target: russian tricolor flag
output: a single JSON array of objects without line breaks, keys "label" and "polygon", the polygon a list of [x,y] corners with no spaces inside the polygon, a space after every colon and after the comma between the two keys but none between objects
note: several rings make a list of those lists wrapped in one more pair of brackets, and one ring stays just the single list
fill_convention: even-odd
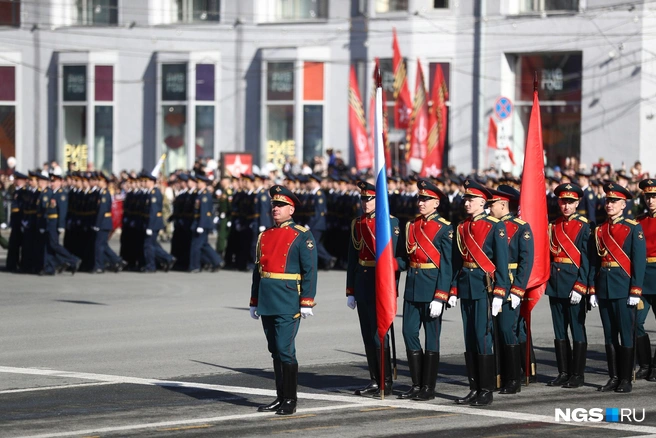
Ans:
[{"label": "russian tricolor flag", "polygon": [[376,69],[376,76],[377,85],[376,92],[375,119],[375,150],[376,206],[375,226],[376,230],[376,306],[377,330],[381,346],[381,370],[380,377],[381,396],[384,396],[384,365],[385,361],[384,354],[384,339],[391,326],[397,311],[397,301],[394,250],[392,243],[385,157],[383,133],[382,83],[380,70]]}]

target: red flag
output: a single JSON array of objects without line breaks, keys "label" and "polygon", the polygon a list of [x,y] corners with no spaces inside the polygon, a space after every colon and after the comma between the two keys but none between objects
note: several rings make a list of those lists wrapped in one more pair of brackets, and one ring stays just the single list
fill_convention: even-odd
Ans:
[{"label": "red flag", "polygon": [[349,121],[351,136],[355,151],[356,168],[359,170],[369,168],[373,168],[373,159],[372,152],[369,146],[365,125],[365,119],[364,110],[358,87],[355,69],[352,65],[350,71],[349,94]]},{"label": "red flag", "polygon": [[431,96],[432,102],[432,106],[429,112],[429,127],[427,153],[423,163],[422,174],[433,176],[439,176],[442,169],[442,160],[446,139],[446,134],[448,123],[448,111],[446,103],[448,99],[448,90],[441,66],[439,64],[436,69]]},{"label": "red flag", "polygon": [[[411,119],[408,127],[409,147],[409,158],[417,158],[422,160],[427,156],[428,118],[428,105],[424,83],[423,71],[419,60],[417,60],[417,70],[415,96]],[[422,168],[421,176],[425,176],[425,169]]]},{"label": "red flag", "polygon": [[[376,74],[380,69],[379,62],[379,58],[376,57],[375,60],[373,85],[371,94],[369,114],[370,144],[370,149],[374,152],[376,147],[375,138],[375,120],[377,79]],[[387,170],[391,170],[392,166],[391,154],[389,146],[388,133],[387,105],[385,92],[382,93],[383,119],[383,139],[386,167]]]},{"label": "red flag", "polygon": [[516,163],[514,158],[514,154],[511,147],[506,145],[505,150],[508,152],[509,158],[512,164],[515,165]]},{"label": "red flag", "polygon": [[541,120],[536,78],[534,88],[533,106],[530,117],[525,151],[522,182],[519,207],[519,216],[531,225],[534,241],[534,251],[533,267],[520,313],[528,320],[531,312],[544,292],[550,271],[550,261],[548,235],[548,218],[545,185],[543,146]]},{"label": "red flag", "polygon": [[407,129],[412,109],[412,102],[407,82],[407,74],[405,64],[401,55],[395,28],[393,28],[393,62],[394,84],[394,90],[395,108],[394,121],[396,129]]},{"label": "red flag", "polygon": [[498,148],[497,139],[497,125],[493,117],[491,115],[489,119],[488,137],[487,146],[491,148],[497,149]]}]

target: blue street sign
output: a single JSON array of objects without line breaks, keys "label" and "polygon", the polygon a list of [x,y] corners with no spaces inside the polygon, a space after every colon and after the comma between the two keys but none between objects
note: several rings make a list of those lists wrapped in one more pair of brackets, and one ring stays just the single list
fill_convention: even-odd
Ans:
[{"label": "blue street sign", "polygon": [[509,117],[512,113],[513,107],[512,103],[509,98],[503,97],[499,97],[495,103],[495,114],[498,119],[503,120]]}]

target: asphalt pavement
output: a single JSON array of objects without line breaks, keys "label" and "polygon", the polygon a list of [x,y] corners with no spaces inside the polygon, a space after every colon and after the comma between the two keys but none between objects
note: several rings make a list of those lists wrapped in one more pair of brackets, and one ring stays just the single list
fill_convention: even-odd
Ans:
[{"label": "asphalt pavement", "polygon": [[[91,274],[82,273],[45,277],[0,273],[0,437],[251,436],[303,434],[309,436],[462,436],[639,436],[656,435],[656,408],[653,402],[656,383],[637,381],[631,394],[599,393],[595,389],[607,380],[601,323],[596,308],[587,315],[589,346],[585,387],[571,390],[547,387],[546,382],[556,374],[552,326],[547,300],[540,300],[533,314],[532,328],[538,361],[539,383],[523,387],[521,393],[510,397],[496,394],[489,408],[460,407],[452,400],[467,393],[460,307],[445,311],[441,341],[441,359],[436,400],[428,402],[404,401],[390,395],[383,400],[351,395],[354,389],[369,380],[356,312],[346,307],[344,271],[321,271],[319,277],[314,316],[302,321],[297,341],[299,368],[299,408],[296,415],[288,417],[256,413],[256,406],[269,402],[274,396],[272,366],[260,322],[249,318],[250,273],[223,271],[217,273]],[[401,331],[401,298],[395,323],[399,374],[394,384],[395,395],[407,389],[410,383]],[[635,410],[636,417],[618,422],[578,421],[592,408],[615,408]],[[556,410],[579,409],[568,421],[556,420]],[[656,320],[650,316],[646,328],[655,340]],[[7,253],[0,249],[0,267]]]}]

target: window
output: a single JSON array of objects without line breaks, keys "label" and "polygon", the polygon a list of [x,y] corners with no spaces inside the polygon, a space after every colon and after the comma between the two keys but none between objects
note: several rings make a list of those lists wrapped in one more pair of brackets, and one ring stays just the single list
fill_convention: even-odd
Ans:
[{"label": "window", "polygon": [[449,1],[447,0],[433,0],[433,8],[436,9],[444,9],[449,8]]},{"label": "window", "polygon": [[579,0],[519,0],[519,13],[529,13],[556,12],[577,12],[579,9]]},{"label": "window", "polygon": [[20,0],[5,0],[0,2],[0,26],[20,26],[20,10],[21,4]]},{"label": "window", "polygon": [[114,106],[114,65],[91,65],[64,65],[62,69],[62,102],[61,141],[57,156],[57,160],[61,162],[64,169],[85,170],[92,167],[109,173],[113,172]]},{"label": "window", "polygon": [[77,15],[76,24],[83,25],[118,25],[118,0],[76,0],[76,9]]},{"label": "window", "polygon": [[328,0],[276,0],[274,8],[274,20],[303,20],[324,19],[328,19]]},{"label": "window", "polygon": [[514,122],[515,130],[513,137],[524,139],[527,131],[532,106],[534,73],[538,72],[543,141],[547,159],[547,165],[551,166],[558,165],[563,166],[567,158],[573,157],[580,160],[581,128],[582,58],[580,51],[575,53],[533,54],[516,56],[516,98],[514,116],[520,118]]},{"label": "window", "polygon": [[0,66],[0,169],[7,169],[7,158],[11,157],[15,157],[16,151],[16,104],[15,81],[16,75],[14,66]]},{"label": "window", "polygon": [[266,162],[272,162],[282,169],[286,160],[296,155],[294,135],[294,62],[268,62],[267,67],[267,129]]},{"label": "window", "polygon": [[186,23],[210,21],[216,22],[220,21],[220,0],[172,0],[172,21]]},{"label": "window", "polygon": [[376,13],[383,13],[399,11],[408,11],[408,0],[375,0],[375,9]]},{"label": "window", "polygon": [[[197,158],[215,158],[217,143],[217,127],[218,113],[216,103],[216,64],[205,62],[194,64],[195,53],[187,63],[167,63],[161,64],[162,79],[160,92],[161,112],[160,126],[161,132],[161,153],[166,153],[164,173],[170,173],[178,169],[189,169]],[[201,59],[207,59],[199,55]]]}]

